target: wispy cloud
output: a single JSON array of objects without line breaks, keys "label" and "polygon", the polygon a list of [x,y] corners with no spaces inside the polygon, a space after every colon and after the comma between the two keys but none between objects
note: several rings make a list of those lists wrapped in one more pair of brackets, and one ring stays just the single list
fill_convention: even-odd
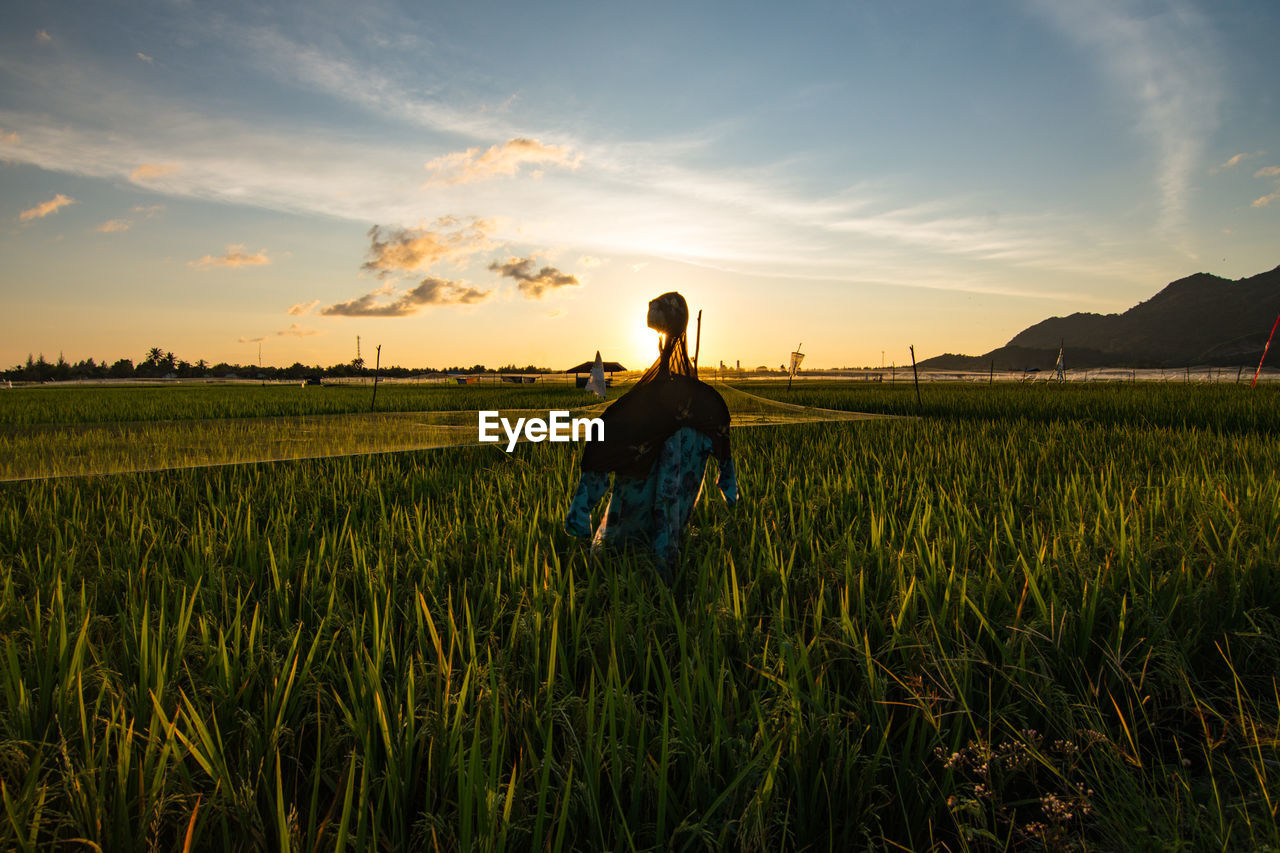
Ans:
[{"label": "wispy cloud", "polygon": [[176,164],[170,163],[145,163],[132,170],[129,177],[135,181],[150,181],[177,173],[181,168]]},{"label": "wispy cloud", "polygon": [[388,288],[382,288],[350,301],[331,305],[321,310],[321,315],[338,316],[400,317],[415,314],[424,307],[455,304],[468,305],[480,303],[491,297],[493,290],[482,290],[466,286],[464,282],[452,281],[429,277],[424,279],[415,287],[391,301],[380,301],[379,297],[386,294]]},{"label": "wispy cloud", "polygon": [[604,259],[591,256],[581,256],[578,261],[579,265],[588,268],[594,268],[602,266],[608,263],[608,259]]},{"label": "wispy cloud", "polygon": [[322,330],[304,328],[295,323],[288,326],[288,328],[274,332],[274,336],[297,337],[305,337],[323,334]]},{"label": "wispy cloud", "polygon": [[1245,160],[1265,155],[1265,151],[1260,150],[1252,153],[1239,153],[1231,157],[1222,163],[1215,166],[1210,169],[1210,173],[1214,174],[1231,169],[1238,165]]},{"label": "wispy cloud", "polygon": [[111,233],[129,230],[132,225],[132,221],[125,219],[111,219],[95,227],[95,231],[102,233]]},{"label": "wispy cloud", "polygon": [[523,165],[535,166],[534,177],[541,177],[542,172],[535,167],[555,166],[576,169],[582,163],[582,156],[567,146],[545,144],[534,139],[518,137],[500,145],[496,144],[485,150],[475,147],[459,152],[451,153],[429,161],[424,167],[433,174],[425,186],[433,186],[459,184],[505,176],[514,176]]},{"label": "wispy cloud", "polygon": [[468,136],[474,139],[497,138],[513,135],[510,123],[501,117],[503,111],[484,108],[460,109],[452,106],[431,86],[426,87],[432,96],[424,97],[420,94],[425,68],[415,68],[415,80],[404,84],[353,57],[345,57],[332,50],[299,43],[272,29],[224,24],[228,29],[224,35],[229,41],[250,46],[254,60],[275,76],[291,84],[299,85],[399,121],[406,121],[428,130]]},{"label": "wispy cloud", "polygon": [[1205,19],[1184,0],[1164,0],[1155,6],[1111,0],[1076,0],[1068,3],[1040,0],[1038,7],[1070,37],[1096,53],[1116,89],[1137,101],[1138,129],[1154,145],[1158,160],[1156,180],[1160,196],[1159,229],[1172,238],[1185,227],[1192,189],[1192,176],[1201,160],[1208,135],[1216,128],[1222,94],[1217,72],[1218,63],[1212,52],[1212,31]]},{"label": "wispy cloud", "polygon": [[554,267],[545,266],[535,270],[533,258],[513,258],[503,263],[494,262],[489,266],[490,270],[517,281],[518,289],[529,299],[540,299],[549,291],[568,286],[579,286],[580,282],[576,276],[564,273]]},{"label": "wispy cloud", "polygon": [[[1252,207],[1257,208],[1267,207],[1273,202],[1280,200],[1280,181],[1276,182],[1277,189],[1273,192],[1253,200]],[[1263,179],[1270,178],[1280,178],[1280,166],[1268,166],[1260,169],[1255,173],[1254,177]]]},{"label": "wispy cloud", "polygon": [[48,43],[52,41],[52,38],[48,32],[43,29],[38,29],[35,35],[36,41],[40,43]]},{"label": "wispy cloud", "polygon": [[76,200],[60,193],[53,198],[21,212],[19,217],[21,221],[25,222],[45,217],[55,213],[61,208],[76,202]]},{"label": "wispy cloud", "polygon": [[136,57],[140,60],[146,63],[150,64],[154,63],[154,58],[141,52],[137,52]]},{"label": "wispy cloud", "polygon": [[325,334],[323,330],[305,328],[295,323],[286,328],[255,337],[243,336],[238,337],[238,343],[261,343],[272,337],[307,337]]},{"label": "wispy cloud", "polygon": [[490,237],[495,225],[490,219],[443,217],[429,224],[414,228],[398,228],[375,226],[368,232],[371,243],[367,260],[361,267],[382,277],[398,273],[424,270],[441,261],[462,263],[473,254],[492,248]]},{"label": "wispy cloud", "polygon": [[219,256],[207,255],[196,261],[187,262],[189,266],[197,269],[206,270],[216,268],[234,268],[269,265],[271,261],[264,248],[253,254],[247,254],[244,244],[228,245],[225,253]]},{"label": "wispy cloud", "polygon": [[287,313],[290,315],[300,316],[308,313],[320,304],[320,300],[310,300],[312,301],[296,303],[288,308]]},{"label": "wispy cloud", "polygon": [[11,145],[17,145],[21,143],[21,136],[16,132],[6,132],[2,129],[0,129],[0,143]]},{"label": "wispy cloud", "polygon": [[[952,255],[994,264],[1102,274],[1114,263],[1093,239],[1090,221],[1061,216],[1007,214],[997,226],[964,216],[973,207],[970,199],[946,199],[934,207],[904,213],[890,186],[873,199],[855,184],[818,198],[796,192],[785,170],[687,167],[688,157],[704,163],[719,136],[703,129],[655,140],[566,141],[564,147],[583,152],[581,169],[561,175],[554,194],[532,181],[483,181],[437,188],[427,197],[409,176],[422,167],[421,147],[396,137],[346,126],[344,133],[315,135],[287,122],[250,121],[193,109],[193,105],[158,93],[137,97],[137,82],[115,77],[107,70],[51,66],[38,74],[0,55],[0,69],[55,106],[36,113],[0,108],[0,126],[21,131],[25,143],[4,153],[43,169],[117,180],[130,175],[142,160],[154,166],[178,160],[182,169],[148,185],[170,195],[331,216],[359,222],[419,222],[425,202],[444,210],[501,211],[506,216],[471,220],[479,233],[458,237],[459,226],[436,222],[409,228],[380,227],[372,234],[367,269],[382,278],[408,270],[423,275],[440,260],[462,266],[475,254],[505,245],[562,245],[591,256],[672,259],[728,271],[770,276],[814,275],[828,281],[867,281],[867,258],[888,242],[929,251],[885,250],[874,277],[877,284],[917,286]],[[372,91],[348,94],[390,122],[454,131],[477,139],[566,139],[562,132],[546,133],[517,125],[512,114],[483,116],[447,109],[447,99],[422,96],[402,112],[401,91],[357,63],[332,63],[318,52],[281,55],[282,76],[340,97],[342,86],[372,85]],[[320,81],[298,77],[313,70],[325,77]],[[264,62],[268,43],[256,46]]]},{"label": "wispy cloud", "polygon": [[155,215],[166,208],[164,205],[157,204],[155,205],[136,205],[131,208],[132,212],[143,216],[149,218]]}]

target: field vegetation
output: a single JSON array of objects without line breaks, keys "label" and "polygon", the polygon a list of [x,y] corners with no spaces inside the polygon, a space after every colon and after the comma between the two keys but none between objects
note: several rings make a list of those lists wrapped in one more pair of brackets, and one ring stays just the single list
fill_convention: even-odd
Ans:
[{"label": "field vegetation", "polygon": [[[1070,388],[999,386],[925,389],[923,418],[741,428],[732,434],[744,499],[733,509],[705,497],[695,512],[675,586],[667,588],[642,553],[595,553],[562,533],[561,520],[577,478],[573,445],[462,448],[0,484],[0,848],[34,850],[86,840],[107,850],[180,849],[929,849],[1280,850],[1280,476],[1280,397],[1236,388],[1142,386]],[[751,393],[840,410],[918,414],[910,388],[752,387]],[[75,422],[54,391],[41,389],[41,415],[0,408],[7,424]],[[554,394],[517,388],[520,408],[563,406]],[[231,394],[216,416],[243,410]]]}]

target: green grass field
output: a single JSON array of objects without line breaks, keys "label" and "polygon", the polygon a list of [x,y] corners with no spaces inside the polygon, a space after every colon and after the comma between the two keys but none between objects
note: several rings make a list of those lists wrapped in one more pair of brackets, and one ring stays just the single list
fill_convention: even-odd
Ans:
[{"label": "green grass field", "polygon": [[[1280,850],[1280,396],[1266,388],[1137,385],[1100,387],[925,387],[923,418],[742,428],[732,434],[744,499],[734,509],[704,496],[690,526],[675,587],[664,586],[643,554],[594,554],[560,529],[576,477],[579,448],[563,444],[473,447],[0,484],[0,849],[585,849]],[[0,395],[0,420],[18,435],[25,425],[324,414],[237,389],[204,389],[171,413],[160,389],[98,397],[87,391],[35,389]],[[913,390],[809,384],[794,389],[752,384],[751,393],[832,409],[917,415]],[[582,401],[531,388],[491,407],[486,397],[404,398],[398,410],[571,407]]]}]

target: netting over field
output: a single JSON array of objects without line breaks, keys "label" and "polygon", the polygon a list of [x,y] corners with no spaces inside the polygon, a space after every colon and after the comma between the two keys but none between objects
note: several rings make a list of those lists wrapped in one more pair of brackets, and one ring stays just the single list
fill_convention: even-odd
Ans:
[{"label": "netting over field", "polygon": [[[244,463],[268,462],[478,445],[478,411],[469,410],[290,416],[86,424],[18,426],[0,430],[0,481],[137,472]],[[734,428],[828,421],[847,421],[887,417],[797,405],[765,399],[724,384],[716,384],[730,410]],[[499,416],[514,422],[517,418],[548,417],[549,409],[499,409]],[[573,418],[596,417],[606,409],[612,400],[568,410]],[[485,445],[506,447],[505,433],[500,443]]]}]

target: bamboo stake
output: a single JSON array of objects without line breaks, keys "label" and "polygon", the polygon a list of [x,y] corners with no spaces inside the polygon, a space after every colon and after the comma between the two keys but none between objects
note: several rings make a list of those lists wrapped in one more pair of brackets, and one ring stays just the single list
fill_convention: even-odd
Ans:
[{"label": "bamboo stake", "polygon": [[698,313],[695,348],[695,352],[693,360],[694,373],[695,379],[698,374],[698,359],[700,351],[700,340],[701,324],[702,310],[700,309]]},{"label": "bamboo stake", "polygon": [[1271,342],[1277,327],[1280,326],[1280,315],[1278,315],[1275,324],[1274,324],[1265,346],[1252,382],[1251,388],[1255,387],[1264,361]]},{"label": "bamboo stake", "polygon": [[918,374],[914,352],[914,346],[910,344],[909,348],[911,353],[913,371],[918,407],[918,409],[922,410],[922,406],[919,387]]}]

